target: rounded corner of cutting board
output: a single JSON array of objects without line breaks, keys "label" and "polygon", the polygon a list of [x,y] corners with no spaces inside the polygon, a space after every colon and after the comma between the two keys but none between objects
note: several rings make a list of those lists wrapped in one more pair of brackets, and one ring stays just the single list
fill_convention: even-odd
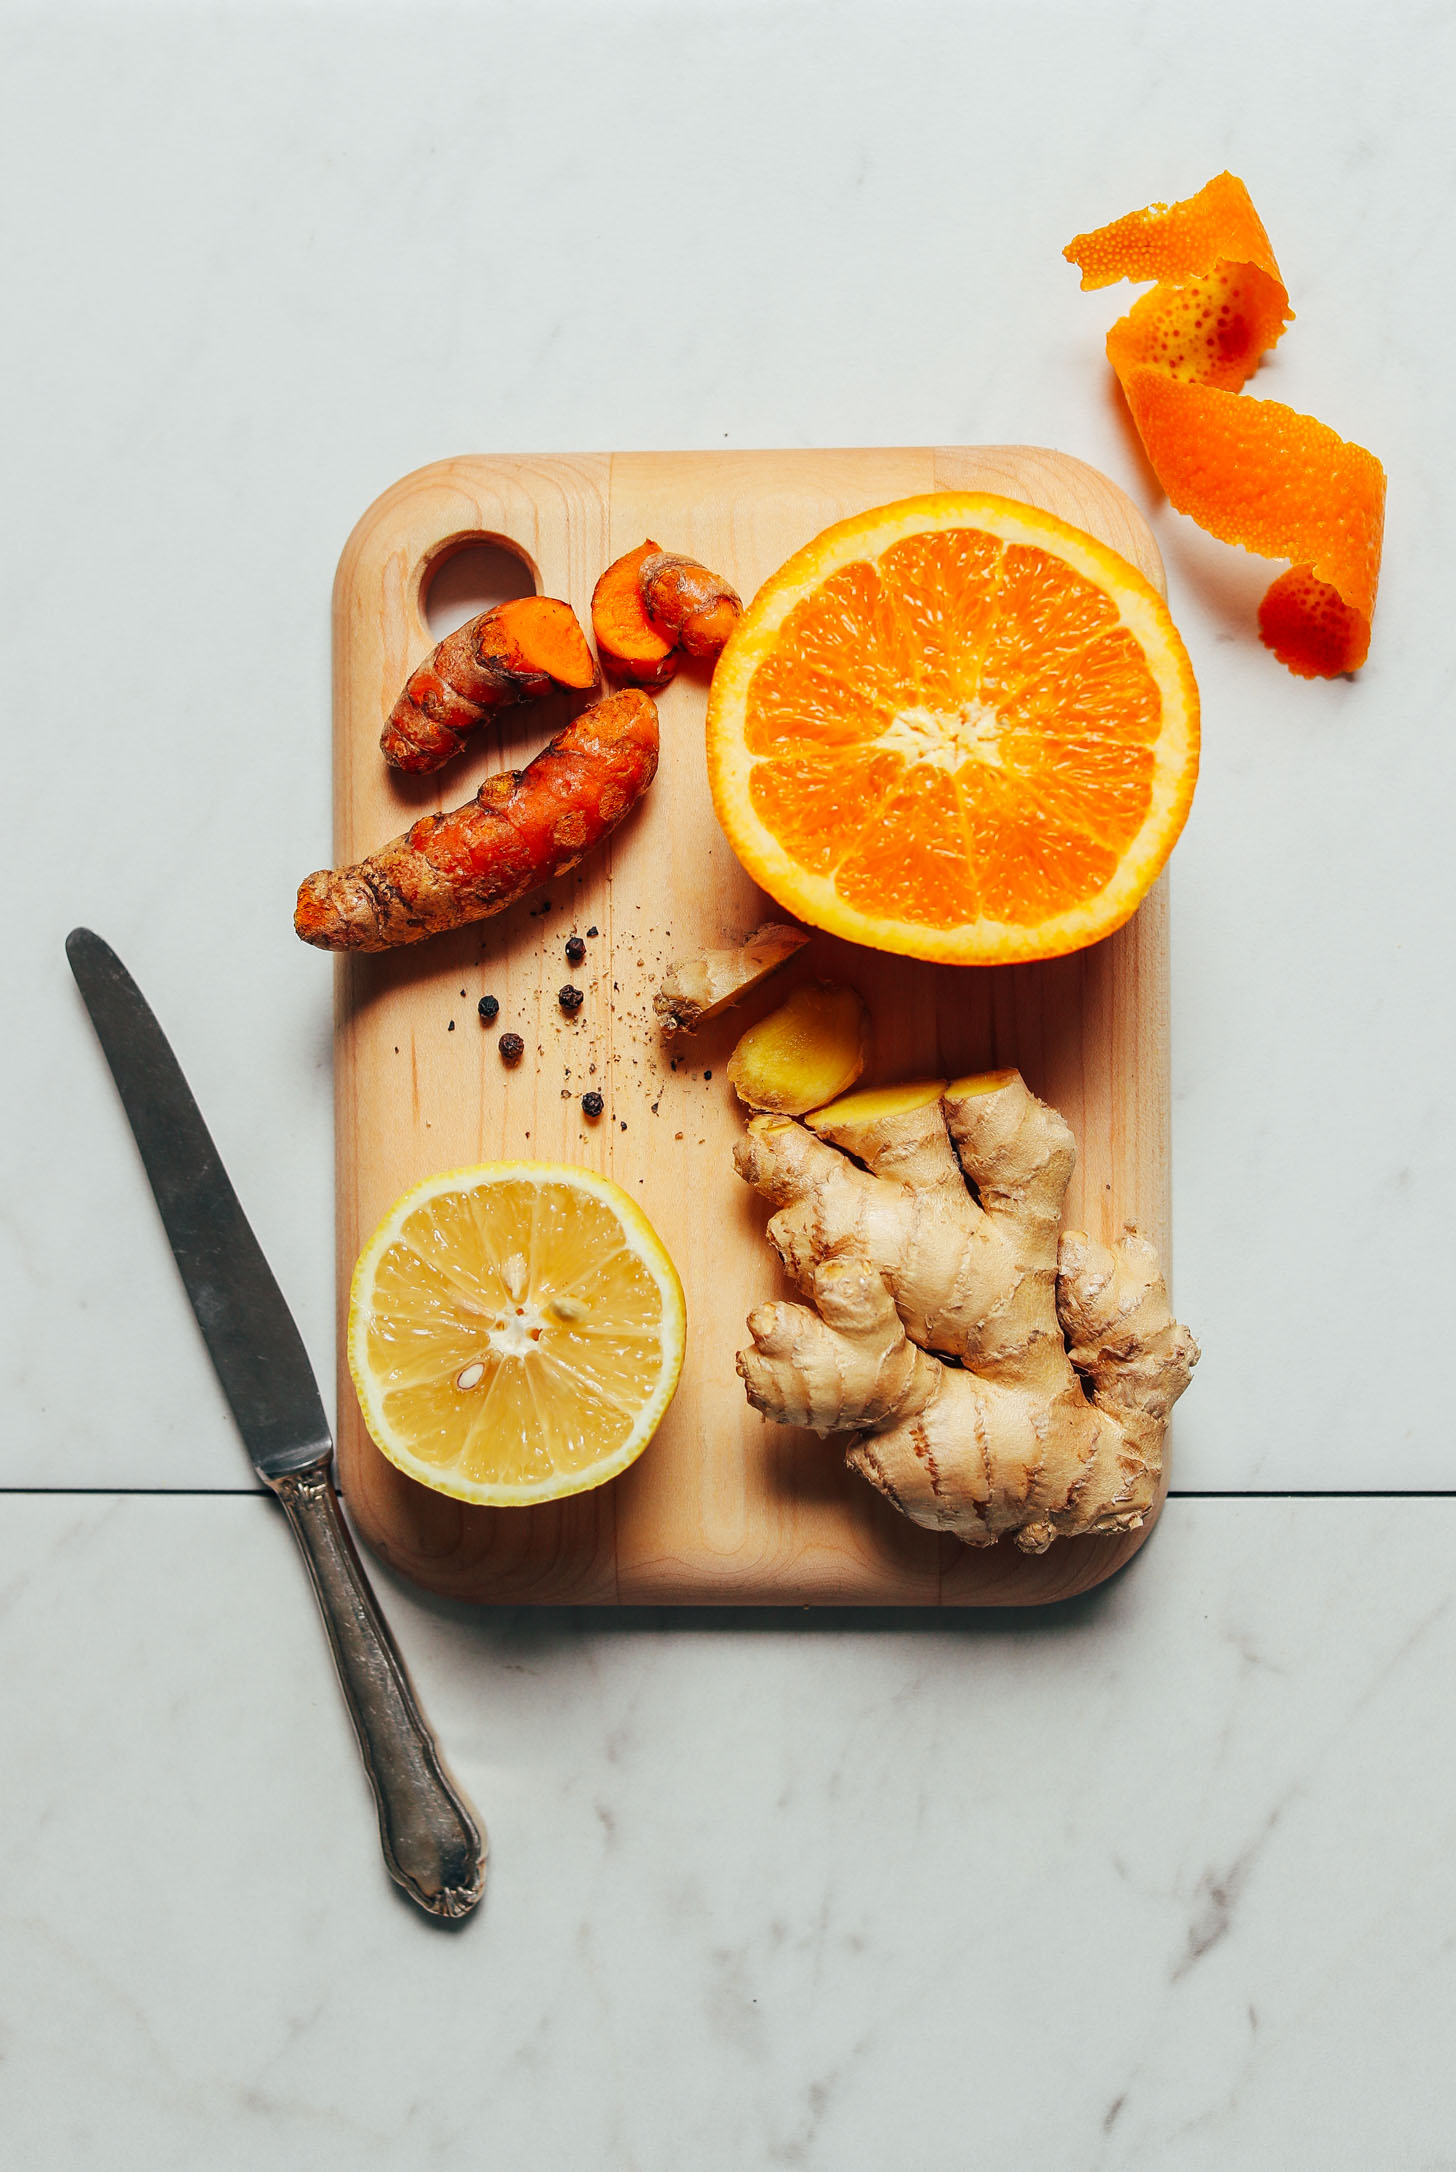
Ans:
[{"label": "rounded corner of cutting board", "polygon": [[[1061,1541],[1040,1557],[1003,1545],[982,1553],[877,1516],[860,1479],[812,1461],[808,1446],[746,1431],[731,1360],[742,1317],[774,1283],[760,1225],[741,1210],[676,1226],[681,1198],[730,1161],[733,1112],[674,1082],[650,1032],[625,1015],[595,1022],[630,1132],[603,1129],[579,1145],[559,1075],[499,1077],[485,1037],[446,1031],[480,955],[553,1057],[565,1052],[542,922],[524,904],[482,938],[350,963],[359,985],[337,1013],[335,1078],[340,1258],[340,1338],[354,1244],[393,1197],[431,1170],[520,1153],[583,1158],[639,1191],[679,1258],[700,1332],[696,1366],[652,1451],[619,1482],[546,1511],[475,1511],[421,1488],[388,1465],[361,1430],[345,1366],[340,1381],[340,1481],[362,1539],[396,1572],[445,1597],[489,1603],[902,1606],[923,1610],[1055,1604],[1100,1586],[1135,1556],[1157,1521],[1118,1541]],[[997,446],[665,455],[466,456],[421,466],[380,494],[359,518],[341,554],[335,588],[336,811],[346,837],[389,834],[372,748],[378,705],[419,652],[417,569],[454,538],[484,528],[530,550],[560,592],[583,606],[608,551],[659,533],[752,586],[835,518],[930,489],[979,490],[1027,498],[1095,534],[1161,580],[1152,533],[1127,495],[1088,464],[1041,448]],[[1168,1113],[1166,877],[1139,915],[1103,945],[1045,965],[990,970],[888,966],[875,982],[885,1037],[913,1067],[949,1074],[1013,1062],[1070,1117],[1084,1151],[1072,1213],[1095,1230],[1116,1211],[1165,1241]],[[727,854],[691,764],[665,762],[653,798],[668,805],[584,866],[559,906],[601,923],[606,959],[632,965],[623,994],[641,1009],[660,958],[761,917],[762,900]],[[689,744],[706,687],[686,672],[662,696],[665,743]],[[723,1049],[698,1048],[698,1063],[717,1068],[737,1034],[726,1027]],[[822,937],[818,969],[848,962]],[[472,789],[465,761],[444,780]],[[854,965],[875,980],[873,957],[858,952]]]},{"label": "rounded corner of cutting board", "polygon": [[344,609],[369,569],[414,531],[421,509],[443,495],[458,491],[460,480],[469,463],[469,455],[431,461],[399,478],[373,499],[356,520],[341,551],[335,570],[332,595],[335,612]]}]

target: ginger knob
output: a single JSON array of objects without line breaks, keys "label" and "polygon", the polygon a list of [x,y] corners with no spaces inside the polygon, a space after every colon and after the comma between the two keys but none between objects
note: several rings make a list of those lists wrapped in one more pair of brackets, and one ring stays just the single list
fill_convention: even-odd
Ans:
[{"label": "ginger knob", "polygon": [[740,1100],[755,1110],[797,1116],[822,1107],[853,1086],[865,1067],[869,1015],[857,991],[841,985],[812,982],[796,990],[782,1006],[748,1029],[738,1042],[727,1065],[727,1074]]}]

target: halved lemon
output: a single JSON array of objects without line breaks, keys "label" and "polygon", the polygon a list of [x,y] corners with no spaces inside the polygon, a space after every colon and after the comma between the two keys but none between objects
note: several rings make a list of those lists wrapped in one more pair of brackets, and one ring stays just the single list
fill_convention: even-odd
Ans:
[{"label": "halved lemon", "polygon": [[651,1439],[676,1390],[685,1348],[685,1303],[675,1266],[646,1217],[620,1187],[587,1169],[514,1161],[445,1172],[418,1185],[392,1205],[361,1254],[352,1280],[347,1335],[350,1369],[368,1430],[383,1453],[409,1475],[435,1490],[478,1504],[532,1505],[596,1487],[626,1469]]},{"label": "halved lemon", "polygon": [[1089,535],[1025,503],[988,494],[936,493],[876,509],[828,528],[763,585],[729,642],[713,675],[706,747],[715,812],[752,878],[794,915],[858,944],[951,964],[995,964],[1057,956],[1107,936],[1131,915],[1161,870],[1185,821],[1199,765],[1199,701],[1190,663],[1162,597],[1130,563]]}]

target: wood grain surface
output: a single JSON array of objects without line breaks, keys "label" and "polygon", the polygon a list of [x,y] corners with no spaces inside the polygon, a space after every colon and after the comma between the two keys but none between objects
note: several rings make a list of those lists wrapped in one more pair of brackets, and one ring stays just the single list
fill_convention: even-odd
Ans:
[{"label": "wood grain surface", "polygon": [[[655,1029],[650,997],[672,959],[745,932],[771,911],[731,854],[712,817],[702,749],[708,670],[689,664],[661,696],[662,762],[655,785],[603,851],[565,880],[492,920],[396,953],[336,962],[336,1057],[340,1479],[353,1519],[370,1545],[409,1578],[452,1596],[492,1601],[967,1605],[1044,1603],[1090,1588],[1118,1568],[1145,1538],[1059,1542],[1043,1557],[969,1548],[911,1526],[843,1466],[835,1444],[766,1423],[748,1408],[733,1364],[750,1308],[785,1288],[762,1234],[767,1210],[731,1170],[742,1118],[723,1068],[737,1035],[801,977],[843,978],[862,990],[875,1024],[866,1084],[1012,1065],[1071,1121],[1080,1149],[1066,1220],[1108,1239],[1132,1221],[1165,1250],[1168,1236],[1167,911],[1162,883],[1124,931],[1066,960],[1006,969],[940,968],[854,948],[821,935],[753,1001],[680,1044],[676,1066]],[[475,1510],[420,1487],[381,1457],[365,1433],[341,1350],[349,1280],[359,1247],[397,1194],[434,1170],[518,1156],[583,1163],[612,1176],[640,1202],[675,1257],[687,1292],[690,1348],[677,1397],[657,1437],[629,1473],[593,1493],[533,1510]],[[515,710],[440,775],[412,780],[387,771],[377,747],[381,724],[410,671],[433,647],[422,600],[442,558],[482,538],[506,542],[526,559],[541,592],[569,599],[585,623],[593,584],[610,559],[650,536],[725,573],[747,598],[788,555],[837,518],[928,489],[985,489],[1031,501],[1102,537],[1163,586],[1155,542],[1130,500],[1084,463],[1025,447],[480,458],[446,460],[403,479],[366,512],[341,556],[334,597],[335,857],[354,861],[427,810],[462,803],[491,769],[522,766],[565,718],[548,703]],[[509,1073],[495,1044],[507,1028],[525,1037],[526,1059]],[[587,991],[575,1021],[561,1012],[555,991],[569,979]],[[594,927],[584,967],[567,968],[564,940]],[[606,1097],[604,1118],[587,1123],[579,1097],[594,1086]],[[500,1018],[484,1030],[475,1007],[484,992],[499,998]]]}]

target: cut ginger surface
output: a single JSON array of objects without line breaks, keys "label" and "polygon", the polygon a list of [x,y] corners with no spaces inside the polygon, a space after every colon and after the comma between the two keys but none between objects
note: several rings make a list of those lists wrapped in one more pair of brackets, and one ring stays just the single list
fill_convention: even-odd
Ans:
[{"label": "cut ginger surface", "polygon": [[985,494],[942,493],[903,501],[837,524],[804,549],[761,589],[715,671],[708,716],[708,763],[717,815],[748,873],[782,905],[807,922],[871,947],[947,963],[1002,963],[1065,954],[1110,933],[1131,915],[1164,864],[1185,820],[1198,769],[1198,697],[1188,659],[1162,599],[1136,568],[1093,538],[1026,504]]}]

